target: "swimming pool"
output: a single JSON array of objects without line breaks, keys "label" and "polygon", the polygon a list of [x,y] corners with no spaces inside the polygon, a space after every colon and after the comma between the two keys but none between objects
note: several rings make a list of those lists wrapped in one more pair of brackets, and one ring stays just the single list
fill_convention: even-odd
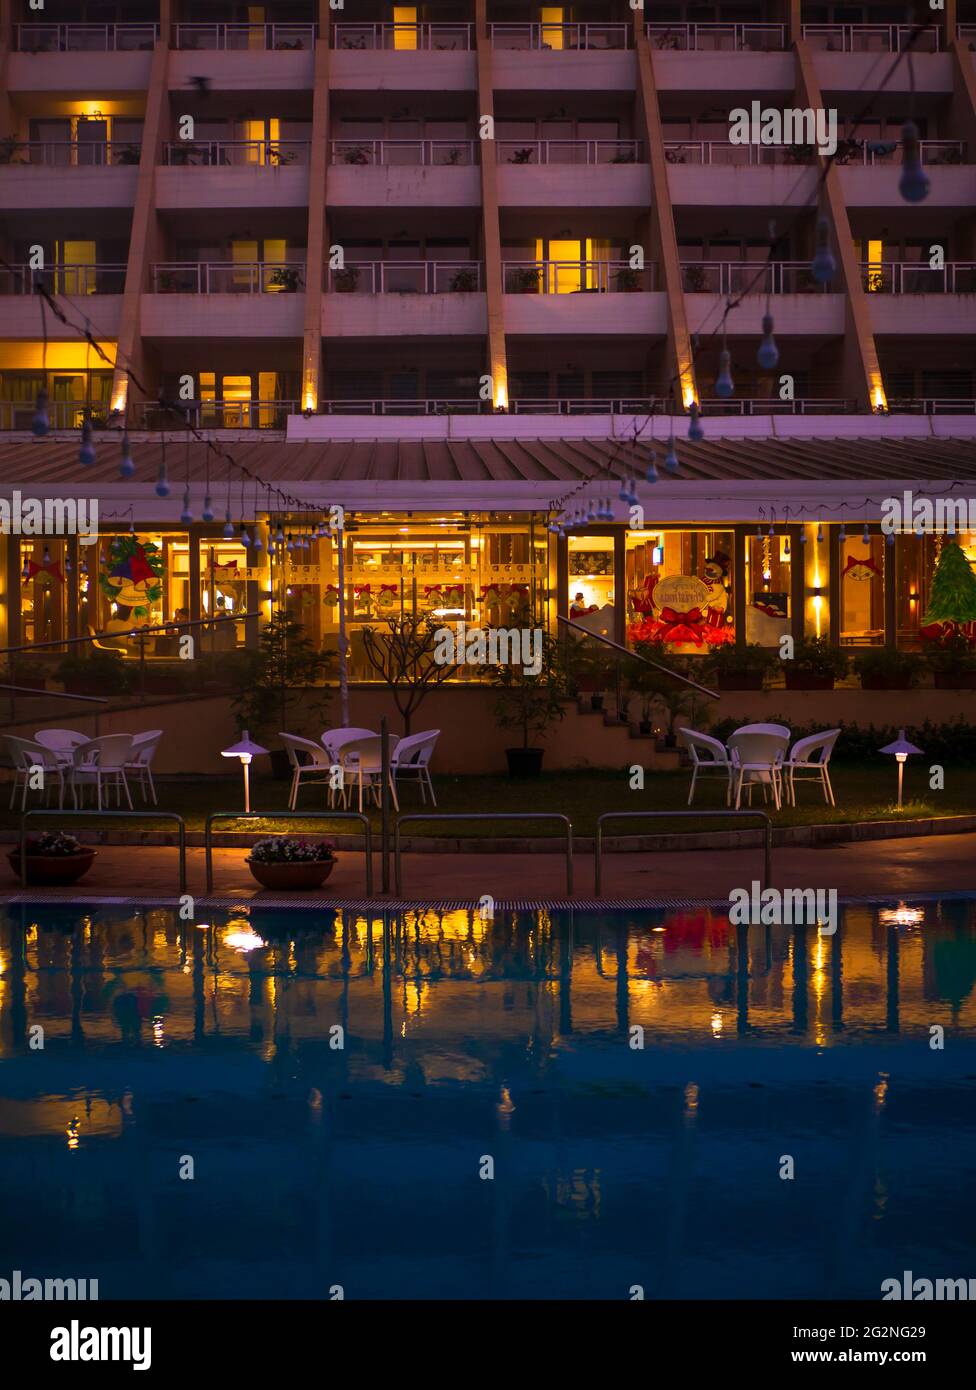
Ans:
[{"label": "swimming pool", "polygon": [[[101,1297],[327,1298],[338,1284],[348,1298],[626,1298],[635,1284],[650,1298],[878,1298],[883,1278],[972,1276],[971,1197],[976,1159],[976,905],[968,899],[847,905],[836,937],[807,928],[732,928],[723,911],[503,913],[487,923],[468,910],[399,914],[223,908],[188,924],[164,906],[12,905],[0,910],[0,1276],[98,1278]],[[782,1156],[793,1156],[796,1177],[780,1179]],[[933,1025],[945,1029],[944,1050],[929,1046]]]}]

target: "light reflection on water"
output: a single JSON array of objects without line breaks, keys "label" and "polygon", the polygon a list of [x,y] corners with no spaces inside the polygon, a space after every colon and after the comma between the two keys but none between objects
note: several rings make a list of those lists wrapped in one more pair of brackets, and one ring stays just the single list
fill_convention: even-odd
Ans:
[{"label": "light reflection on water", "polygon": [[[323,1297],[338,1283],[349,1297],[625,1297],[635,1283],[650,1297],[878,1297],[881,1280],[909,1269],[924,1277],[973,1277],[970,1194],[976,1161],[976,912],[971,901],[848,907],[836,937],[801,928],[733,928],[723,912],[503,914],[490,923],[467,911],[383,917],[242,907],[182,924],[171,909],[12,906],[0,922],[0,1182],[30,1200],[8,1203],[0,1230],[0,1272],[100,1278],[102,1296]],[[779,1178],[785,1154],[795,1161],[794,1181]],[[178,1177],[185,1156],[194,1159],[193,1181]]]}]

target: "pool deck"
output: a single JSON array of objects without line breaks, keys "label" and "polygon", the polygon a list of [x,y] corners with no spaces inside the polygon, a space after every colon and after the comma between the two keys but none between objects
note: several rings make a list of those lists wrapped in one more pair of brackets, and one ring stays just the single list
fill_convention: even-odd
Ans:
[{"label": "pool deck", "polygon": [[[773,885],[780,887],[836,889],[841,897],[894,897],[976,891],[976,834],[957,834],[813,847],[778,847],[773,854]],[[565,859],[559,854],[410,853],[403,856],[403,899],[415,902],[477,901],[486,894],[498,901],[565,899]],[[616,853],[604,855],[603,890],[608,902],[666,900],[717,900],[761,876],[762,856],[760,850],[719,850],[709,852],[699,849],[664,853]],[[38,897],[89,901],[96,897],[171,898],[177,894],[177,851],[171,847],[149,846],[100,846],[95,864],[79,886],[33,890]],[[222,848],[214,852],[214,895],[224,898],[281,901],[282,895],[261,891],[244,863],[246,849]],[[326,885],[312,894],[287,894],[298,905],[303,898],[360,901],[367,895],[361,853],[341,851],[338,865]],[[593,854],[576,853],[574,865],[576,899],[593,900]],[[205,890],[203,849],[187,850],[189,893],[202,896]],[[0,862],[0,899],[29,897],[11,873],[4,855]],[[379,854],[374,854],[374,896],[380,896],[381,872]]]}]

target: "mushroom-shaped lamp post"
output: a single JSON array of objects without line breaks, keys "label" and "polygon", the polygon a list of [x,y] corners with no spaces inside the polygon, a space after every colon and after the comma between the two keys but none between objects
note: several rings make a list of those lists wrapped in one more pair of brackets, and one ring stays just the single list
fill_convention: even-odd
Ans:
[{"label": "mushroom-shaped lamp post", "polygon": [[904,727],[899,732],[899,737],[893,742],[879,750],[884,754],[894,755],[898,765],[898,797],[897,806],[900,811],[903,806],[903,775],[904,765],[909,755],[921,754],[923,751],[906,740]]},{"label": "mushroom-shaped lamp post", "polygon": [[258,755],[267,754],[268,750],[250,740],[248,731],[244,729],[241,741],[223,750],[221,755],[225,757],[236,757],[240,759],[243,768],[244,786],[245,812],[250,813],[249,794],[249,768],[252,758]]}]

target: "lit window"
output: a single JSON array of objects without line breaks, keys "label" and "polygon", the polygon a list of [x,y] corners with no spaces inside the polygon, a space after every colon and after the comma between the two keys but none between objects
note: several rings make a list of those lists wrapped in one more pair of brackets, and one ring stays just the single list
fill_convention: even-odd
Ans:
[{"label": "lit window", "polygon": [[394,33],[394,49],[399,50],[416,50],[418,41],[416,26],[417,22],[417,8],[413,6],[395,6],[393,8],[393,22],[396,27]]}]

